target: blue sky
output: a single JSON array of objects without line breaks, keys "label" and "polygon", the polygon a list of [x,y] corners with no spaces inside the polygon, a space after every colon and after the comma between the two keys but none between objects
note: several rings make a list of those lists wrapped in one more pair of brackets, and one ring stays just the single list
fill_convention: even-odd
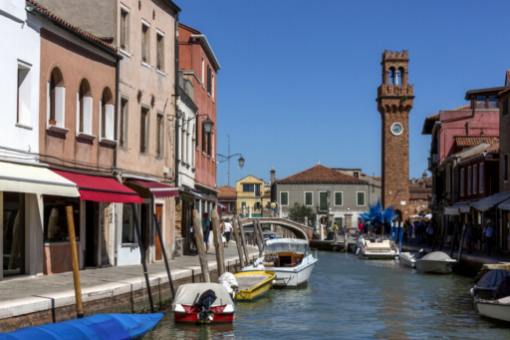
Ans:
[{"label": "blue sky", "polygon": [[[420,135],[424,117],[439,111],[464,104],[464,93],[469,89],[503,85],[505,71],[510,65],[510,25],[508,21],[510,1],[460,0],[397,1],[363,0],[177,0],[182,9],[180,20],[200,30],[208,36],[222,67],[218,76],[218,152],[227,153],[227,133],[231,139],[231,152],[242,152],[247,160],[242,170],[232,161],[232,182],[250,173],[267,179],[271,167],[275,167],[278,177],[283,177],[320,163],[324,165],[342,167],[360,167],[368,174],[380,175],[380,120],[375,101],[377,87],[381,79],[380,62],[383,49],[397,50],[408,49],[410,54],[410,81],[415,87],[415,103],[410,118],[410,175],[419,177],[426,168],[430,137]],[[227,183],[227,168],[226,163],[218,165],[218,185]]]}]

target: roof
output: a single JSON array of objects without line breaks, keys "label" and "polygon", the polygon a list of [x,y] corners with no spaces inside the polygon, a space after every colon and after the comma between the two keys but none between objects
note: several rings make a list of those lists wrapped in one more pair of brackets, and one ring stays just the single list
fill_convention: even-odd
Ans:
[{"label": "roof", "polygon": [[340,172],[319,164],[312,167],[301,172],[295,174],[283,179],[277,181],[277,184],[368,184],[367,182],[358,178]]},{"label": "roof", "polygon": [[234,200],[237,196],[237,193],[235,188],[233,187],[227,186],[223,186],[218,188],[218,198],[219,200],[224,199],[229,199],[233,198]]},{"label": "roof", "polygon": [[485,88],[479,89],[475,89],[469,90],[466,92],[465,99],[468,100],[477,95],[496,95],[500,92],[506,88],[501,86],[500,86],[498,87]]},{"label": "roof", "polygon": [[454,139],[455,144],[460,147],[469,147],[485,143],[492,145],[499,143],[499,136],[455,136]]},{"label": "roof", "polygon": [[215,69],[216,72],[220,69],[220,65],[218,60],[205,34],[194,28],[185,24],[179,23],[179,27],[180,27],[192,33],[191,38],[192,41],[198,41],[204,49]]},{"label": "roof", "polygon": [[61,17],[57,15],[34,0],[26,0],[27,5],[27,11],[31,13],[37,13],[45,17],[60,27],[67,30],[74,34],[80,38],[89,42],[111,54],[119,58],[120,57],[117,53],[117,51],[114,47],[95,35],[80,28],[70,23]]},{"label": "roof", "polygon": [[432,129],[437,120],[438,122],[441,114],[439,113],[436,114],[425,118],[425,119],[422,130],[422,134],[428,134],[432,133]]}]

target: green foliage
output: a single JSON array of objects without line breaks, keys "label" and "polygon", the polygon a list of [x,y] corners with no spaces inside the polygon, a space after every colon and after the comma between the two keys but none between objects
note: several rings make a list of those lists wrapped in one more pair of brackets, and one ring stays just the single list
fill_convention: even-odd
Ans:
[{"label": "green foliage", "polygon": [[313,222],[315,219],[315,214],[312,209],[312,208],[304,206],[305,205],[300,205],[296,202],[293,207],[289,209],[289,218],[294,221],[302,223],[306,222],[305,221],[305,217],[308,217],[308,221]]}]

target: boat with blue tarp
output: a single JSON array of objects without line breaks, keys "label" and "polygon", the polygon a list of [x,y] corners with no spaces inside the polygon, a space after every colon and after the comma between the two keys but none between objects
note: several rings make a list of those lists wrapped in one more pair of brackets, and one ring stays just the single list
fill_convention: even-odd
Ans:
[{"label": "boat with blue tarp", "polygon": [[131,339],[139,338],[154,328],[160,321],[164,315],[163,313],[153,313],[149,314],[98,314],[87,317],[55,323],[23,328],[17,330],[12,332],[0,334],[0,340],[7,339],[25,340],[26,339],[54,340],[69,339],[77,340],[94,339],[106,339],[110,340]]}]

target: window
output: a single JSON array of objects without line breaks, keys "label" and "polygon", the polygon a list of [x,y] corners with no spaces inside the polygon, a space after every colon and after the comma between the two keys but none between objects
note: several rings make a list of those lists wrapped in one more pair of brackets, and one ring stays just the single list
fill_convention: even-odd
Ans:
[{"label": "window", "polygon": [[508,179],[509,170],[508,155],[504,155],[504,181],[507,181]]},{"label": "window", "polygon": [[25,194],[21,193],[3,192],[3,211],[0,212],[3,216],[3,226],[2,230],[3,236],[3,256],[4,260],[3,265],[3,272],[5,276],[15,275],[24,273],[25,257],[25,232],[26,228],[25,221]]},{"label": "window", "polygon": [[484,172],[484,164],[482,161],[479,165],[479,174],[478,179],[479,177],[479,183],[478,187],[479,189],[479,193],[483,194],[485,190]]},{"label": "window", "polygon": [[134,227],[135,229],[135,224],[133,216],[133,208],[134,208],[132,204],[123,204],[122,207],[123,210],[122,215],[122,244],[129,244],[136,243],[135,232]]},{"label": "window", "polygon": [[249,183],[244,183],[243,186],[243,192],[249,192],[251,193],[255,191],[255,184]]},{"label": "window", "polygon": [[335,224],[340,228],[344,227],[343,226],[343,218],[341,217],[335,217],[334,220],[334,224]]},{"label": "window", "polygon": [[305,192],[305,206],[313,206],[313,193],[311,192]]},{"label": "window", "polygon": [[71,200],[67,198],[52,196],[44,196],[44,242],[64,242],[69,240],[67,221],[66,206],[71,205],[73,206],[75,230],[77,240],[78,242],[80,234],[79,225],[80,227],[79,218],[79,200]]},{"label": "window", "polygon": [[207,149],[206,151],[207,155],[211,156],[212,154],[212,132],[208,132],[206,133],[207,145]]},{"label": "window", "polygon": [[64,127],[65,107],[65,89],[63,80],[63,76],[58,68],[54,68],[51,73],[50,80],[48,83],[47,92],[47,109],[48,125],[53,126]]},{"label": "window", "polygon": [[120,17],[120,48],[127,51],[129,48],[129,12],[123,8],[121,8]]},{"label": "window", "polygon": [[121,104],[120,102],[121,108],[120,112],[119,133],[119,145],[121,146],[125,146],[127,141],[126,137],[128,137],[126,133],[128,128],[127,121],[128,123],[128,100],[124,98],[121,98]]},{"label": "window", "polygon": [[473,167],[469,166],[467,172],[467,194],[468,196],[472,194],[472,168]]},{"label": "window", "polygon": [[478,166],[476,163],[473,167],[472,180],[473,194],[477,194],[478,192]]},{"label": "window", "polygon": [[113,141],[115,138],[114,134],[115,130],[115,117],[112,93],[109,88],[105,88],[102,95],[101,100],[100,106],[101,110],[100,109],[101,117],[101,138]]},{"label": "window", "polygon": [[357,192],[357,206],[364,206],[366,204],[365,201],[365,192]]},{"label": "window", "polygon": [[142,107],[141,112],[140,133],[140,152],[143,153],[147,152],[148,146],[148,136],[149,114],[149,109],[144,107]]},{"label": "window", "polygon": [[158,33],[156,34],[157,54],[156,66],[158,70],[164,71],[164,37],[162,34]]},{"label": "window", "polygon": [[207,70],[207,90],[208,94],[211,94],[212,92],[212,72],[210,67],[208,65]]},{"label": "window", "polygon": [[319,192],[319,210],[324,211],[328,210],[328,206],[327,197],[328,196],[327,192]]},{"label": "window", "polygon": [[149,26],[143,23],[142,24],[142,47],[141,45],[142,51],[142,62],[149,64],[149,56],[150,48],[149,43],[150,39],[149,34]]},{"label": "window", "polygon": [[86,79],[83,79],[80,84],[78,95],[78,101],[77,106],[78,114],[77,112],[78,122],[78,133],[81,133],[91,135],[92,133],[92,120],[93,100],[91,95],[91,91],[89,83]]},{"label": "window", "polygon": [[211,95],[214,100],[215,97],[215,77],[216,76],[212,75],[212,91]]},{"label": "window", "polygon": [[395,85],[396,79],[395,68],[391,67],[388,72],[388,78],[389,84],[394,85]]},{"label": "window", "polygon": [[288,206],[289,202],[289,193],[287,192],[280,192],[280,205],[283,206]]},{"label": "window", "polygon": [[31,112],[31,107],[32,85],[30,73],[31,66],[18,60],[17,79],[17,112],[16,123],[24,125],[30,125]]},{"label": "window", "polygon": [[461,197],[464,197],[465,195],[465,168],[461,168],[460,171],[460,193]]},{"label": "window", "polygon": [[201,66],[201,82],[204,86],[205,82],[205,63],[204,59],[202,59]]},{"label": "window", "polygon": [[163,118],[163,114],[158,114],[157,117],[157,141],[156,154],[159,159],[163,156],[163,137],[164,129],[163,122],[164,122]]},{"label": "window", "polygon": [[502,114],[504,115],[508,114],[510,107],[510,95],[507,95],[503,100],[503,105]]},{"label": "window", "polygon": [[342,206],[343,204],[343,193],[341,192],[335,192],[335,206]]}]

